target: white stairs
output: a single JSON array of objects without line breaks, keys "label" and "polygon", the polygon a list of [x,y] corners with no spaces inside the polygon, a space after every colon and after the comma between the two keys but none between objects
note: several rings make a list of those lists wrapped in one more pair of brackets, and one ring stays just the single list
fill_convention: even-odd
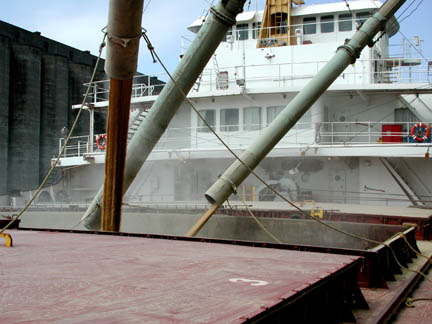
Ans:
[{"label": "white stairs", "polygon": [[146,117],[148,113],[148,110],[143,110],[145,111],[140,111],[133,113],[131,112],[130,120],[129,124],[128,137],[128,142],[130,141],[136,132],[139,127]]}]

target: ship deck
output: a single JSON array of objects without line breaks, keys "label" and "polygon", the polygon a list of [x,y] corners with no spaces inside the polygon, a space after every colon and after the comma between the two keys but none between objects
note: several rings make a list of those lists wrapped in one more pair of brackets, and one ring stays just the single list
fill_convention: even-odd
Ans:
[{"label": "ship deck", "polygon": [[[2,323],[30,322],[35,323],[211,323],[240,323],[267,320],[280,311],[284,312],[295,304],[295,309],[302,309],[318,298],[321,304],[331,310],[342,309],[345,291],[352,296],[354,291],[360,299],[354,302],[359,306],[363,300],[355,279],[360,261],[358,257],[251,247],[188,241],[80,233],[10,230],[15,245],[11,248],[0,246],[1,295],[0,308]],[[325,310],[320,307],[321,318]],[[314,322],[310,319],[305,322]]]}]

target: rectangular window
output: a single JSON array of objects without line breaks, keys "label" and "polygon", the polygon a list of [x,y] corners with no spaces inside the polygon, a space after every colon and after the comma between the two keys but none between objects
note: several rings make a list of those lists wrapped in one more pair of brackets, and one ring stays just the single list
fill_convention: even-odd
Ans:
[{"label": "rectangular window", "polygon": [[371,15],[370,16],[370,12],[360,12],[356,14],[356,23],[357,27],[364,23]]},{"label": "rectangular window", "polygon": [[339,31],[351,31],[352,29],[352,15],[350,14],[342,14],[338,16],[339,27]]},{"label": "rectangular window", "polygon": [[283,110],[284,106],[271,106],[267,107],[267,124],[269,124],[277,117],[279,113]]},{"label": "rectangular window", "polygon": [[326,15],[328,16],[323,16],[320,18],[321,24],[321,33],[329,33],[334,32],[334,16],[332,15]]},{"label": "rectangular window", "polygon": [[236,35],[237,35],[236,39],[239,40],[246,40],[248,39],[249,25],[247,24],[237,24],[236,27]]},{"label": "rectangular window", "polygon": [[257,39],[259,36],[261,26],[261,22],[255,22],[254,24],[253,22],[253,26],[252,35],[253,39]]},{"label": "rectangular window", "polygon": [[261,107],[245,107],[243,111],[243,125],[244,123],[243,129],[252,131],[253,130],[259,130],[261,127]]},{"label": "rectangular window", "polygon": [[227,109],[222,109],[220,115],[220,130],[224,132],[227,132],[238,131],[239,127],[239,110],[236,108],[231,108]]},{"label": "rectangular window", "polygon": [[228,31],[227,32],[227,33],[223,39],[223,42],[226,42],[227,41],[227,37],[230,36],[232,36],[232,27],[230,27]]},{"label": "rectangular window", "polygon": [[[215,119],[215,110],[201,110],[200,113],[204,118],[206,120],[208,124],[214,128],[216,124]],[[198,118],[198,132],[210,132],[209,128],[208,128],[200,118]]]},{"label": "rectangular window", "polygon": [[314,17],[303,18],[303,34],[307,35],[308,34],[315,34],[316,32],[316,18]]},{"label": "rectangular window", "polygon": [[288,32],[287,19],[287,14],[285,13],[279,12],[272,15],[271,14],[272,25],[277,27],[276,30],[276,34],[285,34]]},{"label": "rectangular window", "polygon": [[405,123],[410,122],[416,122],[417,120],[416,116],[407,108],[396,108],[394,111],[394,118],[395,122],[401,122]]}]

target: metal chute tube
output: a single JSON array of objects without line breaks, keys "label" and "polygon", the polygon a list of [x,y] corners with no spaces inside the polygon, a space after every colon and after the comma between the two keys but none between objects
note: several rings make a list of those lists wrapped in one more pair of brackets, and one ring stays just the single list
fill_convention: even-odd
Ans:
[{"label": "metal chute tube", "polygon": [[[128,146],[127,151],[124,190],[126,192],[154,147],[162,136],[179,107],[184,101],[183,93],[187,94],[190,90],[224,37],[231,25],[235,23],[236,16],[243,11],[243,7],[246,0],[222,0],[212,8],[206,20],[173,73],[174,82],[169,80],[153,105],[147,117],[140,126]],[[103,189],[100,189],[83,218],[85,227],[92,230],[99,229],[101,213],[101,204],[103,197]]]},{"label": "metal chute tube", "polygon": [[141,35],[141,27],[143,8],[143,0],[110,0],[109,7],[109,16],[107,30],[107,47],[105,67],[105,71],[110,78],[121,80],[131,79],[136,74],[138,57],[139,43]]},{"label": "metal chute tube", "polygon": [[212,204],[222,205],[250,173],[255,168],[313,104],[341,74],[349,64],[353,64],[358,57],[365,46],[370,44],[377,33],[384,29],[385,24],[402,5],[406,0],[388,0],[378,11],[374,16],[368,19],[346,44],[340,47],[334,56],[323,68],[297,95],[284,109],[278,116],[250,146],[243,153],[240,158],[249,168],[245,167],[239,160],[235,160],[233,163],[213,185],[209,188],[205,194],[206,199]]}]

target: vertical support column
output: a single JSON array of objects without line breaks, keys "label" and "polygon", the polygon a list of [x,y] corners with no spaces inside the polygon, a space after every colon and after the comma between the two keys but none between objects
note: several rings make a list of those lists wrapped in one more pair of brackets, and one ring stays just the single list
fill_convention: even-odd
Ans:
[{"label": "vertical support column", "polygon": [[30,46],[12,44],[11,61],[11,77],[9,129],[9,138],[14,140],[9,140],[8,163],[8,190],[15,195],[19,195],[21,191],[26,191],[34,189],[39,186],[39,152],[41,105],[41,50]]},{"label": "vertical support column", "polygon": [[121,210],[124,184],[123,184],[126,154],[128,129],[130,109],[130,102],[132,87],[132,79],[126,80],[122,80],[110,79],[110,92],[107,131],[107,148],[105,160],[105,169],[104,196],[102,214],[102,231],[113,231],[117,232],[120,230]]},{"label": "vertical support column", "polygon": [[9,205],[7,182],[8,176],[8,144],[9,138],[8,134],[9,130],[9,86],[10,70],[9,66],[10,58],[10,42],[8,38],[0,36],[0,148],[0,205]]},{"label": "vertical support column", "polygon": [[89,110],[90,116],[90,122],[89,143],[88,152],[92,153],[94,149],[94,125],[95,121],[94,114],[94,108],[91,108],[91,106]]},{"label": "vertical support column", "polygon": [[121,210],[124,187],[124,179],[128,130],[133,77],[136,72],[139,46],[139,41],[141,37],[141,27],[143,0],[110,0],[109,19],[107,30],[107,60],[105,66],[105,70],[110,77],[110,88],[107,133],[107,148],[105,160],[105,167],[104,194],[101,225],[103,231],[120,231]]},{"label": "vertical support column", "polygon": [[[86,90],[84,84],[89,81],[89,77],[92,73],[92,67],[89,65],[75,63],[71,62],[69,65],[70,75],[70,82],[69,86],[71,95],[70,100],[72,104],[81,103],[83,99],[83,96]],[[89,133],[88,124],[89,126],[89,116],[86,112],[82,112],[79,120],[74,131],[73,136],[77,136],[86,135]],[[78,109],[69,109],[69,117],[68,115],[69,122],[68,129],[71,129],[72,123],[73,123],[78,112]]]},{"label": "vertical support column", "polygon": [[[58,154],[57,148],[58,138],[63,127],[67,127],[69,104],[68,106],[69,90],[69,68],[67,58],[56,55],[44,54],[42,57],[41,94],[40,149],[39,180],[41,183],[51,168],[50,161],[52,157]],[[56,183],[61,175],[60,170],[56,169],[48,183]]]}]

